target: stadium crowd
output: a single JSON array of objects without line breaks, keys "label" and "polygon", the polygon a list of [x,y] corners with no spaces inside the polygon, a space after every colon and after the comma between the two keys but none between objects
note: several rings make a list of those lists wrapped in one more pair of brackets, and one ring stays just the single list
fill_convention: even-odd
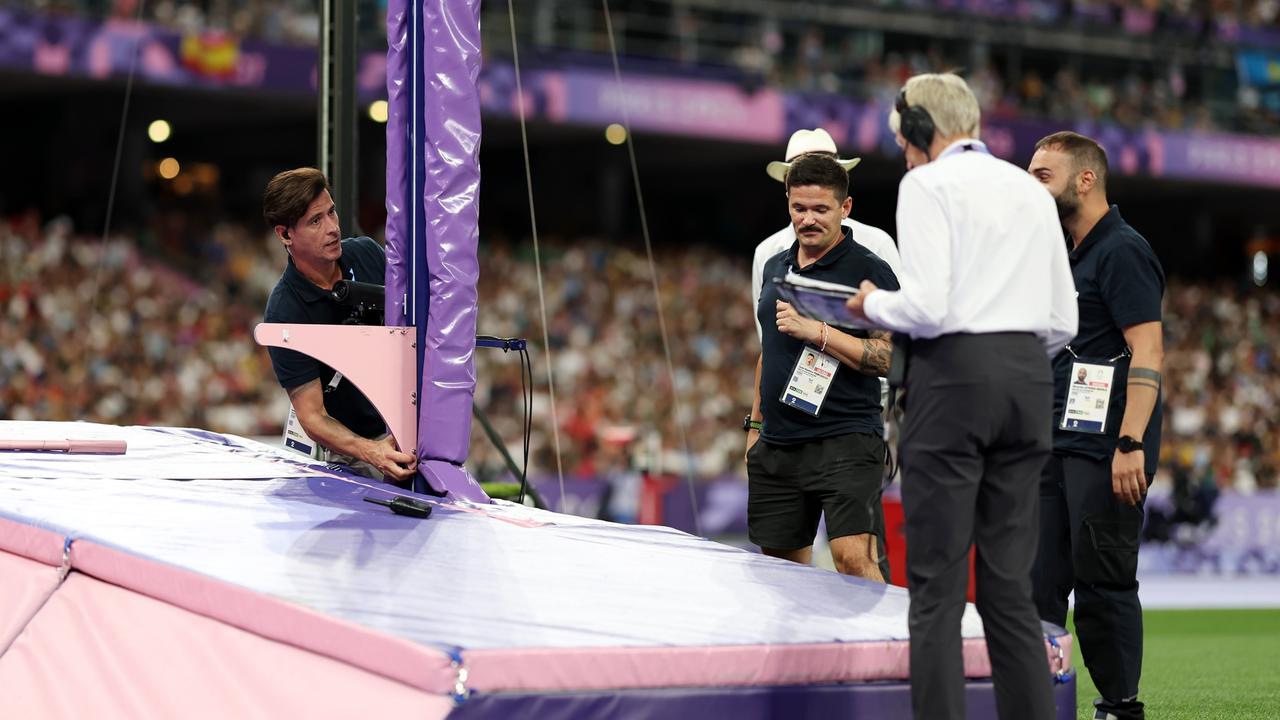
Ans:
[{"label": "stadium crowd", "polygon": [[[191,426],[251,436],[278,436],[287,407],[264,352],[250,337],[284,258],[270,235],[223,222],[207,230],[200,255],[183,263],[154,236],[115,236],[106,240],[76,234],[64,218],[44,223],[31,212],[0,220],[0,418]],[[544,243],[543,277],[562,466],[567,477],[596,477],[637,462],[654,471],[705,478],[743,475],[741,417],[749,406],[756,347],[748,293],[749,258],[706,247],[661,247],[654,250],[677,390],[691,455],[685,455],[644,248],[589,238],[564,238]],[[1217,490],[1275,488],[1280,474],[1280,375],[1275,348],[1280,347],[1280,291],[1270,288],[1171,281],[1166,298],[1166,436],[1161,476]],[[556,474],[557,468],[537,280],[530,244],[486,237],[480,293],[479,333],[528,338],[535,369],[531,474]],[[517,459],[522,443],[522,386],[519,360],[499,349],[478,349],[476,405],[487,414]],[[482,479],[503,477],[503,461],[478,428],[472,434],[471,468]]]},{"label": "stadium crowd", "polygon": [[1280,346],[1280,293],[1252,288],[1243,290],[1226,281],[1213,284],[1171,284],[1166,299],[1166,371],[1165,375],[1166,437],[1162,466],[1174,475],[1183,474],[1192,485],[1247,491],[1256,488],[1276,488],[1280,479],[1280,374],[1277,370],[1277,350]]},{"label": "stadium crowd", "polygon": [[[253,344],[251,328],[260,318],[265,291],[254,279],[254,270],[265,266],[261,249],[248,264],[244,252],[223,255],[209,282],[199,283],[173,266],[139,251],[143,238],[118,236],[102,239],[76,236],[68,220],[56,219],[42,225],[33,212],[0,221],[0,314],[0,418],[19,420],[83,420],[107,423],[202,427],[246,435],[278,432],[288,402],[270,382],[270,358]],[[225,227],[213,232],[209,243],[215,246],[237,233]]]},{"label": "stadium crowd", "polygon": [[[1275,93],[1240,84],[1235,72],[1201,65],[1195,49],[1204,44],[1243,41],[1280,48],[1280,3],[1275,0],[1146,0],[1138,3],[1113,0],[1033,0],[1017,3],[998,0],[872,0],[862,6],[944,16],[966,14],[1019,23],[1105,32],[1123,28],[1124,34],[1177,40],[1180,48],[1153,60],[1116,66],[1084,56],[1021,52],[1017,62],[993,53],[992,45],[968,40],[943,43],[862,28],[825,27],[764,13],[731,13],[664,0],[632,0],[611,5],[621,19],[618,32],[631,36],[633,50],[687,66],[727,63],[737,68],[751,85],[835,93],[885,102],[909,75],[961,68],[979,93],[985,115],[1109,121],[1128,127],[1280,133],[1280,102]],[[320,27],[316,3],[300,0],[160,0],[142,4],[146,20],[185,34],[215,33],[276,43],[315,45]],[[526,10],[534,42],[548,49],[597,50],[607,48],[598,6],[579,0],[539,0]],[[41,11],[129,18],[136,16],[140,0],[19,0],[18,6]],[[361,48],[385,47],[385,0],[358,0]],[[505,53],[504,43],[485,51]]]}]

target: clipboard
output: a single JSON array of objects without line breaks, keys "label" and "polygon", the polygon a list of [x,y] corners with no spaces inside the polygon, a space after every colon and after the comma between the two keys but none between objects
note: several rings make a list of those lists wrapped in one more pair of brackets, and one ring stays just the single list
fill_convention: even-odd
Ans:
[{"label": "clipboard", "polygon": [[783,299],[794,307],[803,316],[824,322],[831,326],[854,329],[859,329],[845,306],[848,300],[859,293],[857,288],[826,282],[806,279],[789,272],[786,277],[775,277],[774,281]]}]

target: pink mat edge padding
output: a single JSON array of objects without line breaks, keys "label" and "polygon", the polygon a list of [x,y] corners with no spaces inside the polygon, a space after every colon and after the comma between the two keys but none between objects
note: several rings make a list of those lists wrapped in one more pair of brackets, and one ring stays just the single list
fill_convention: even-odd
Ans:
[{"label": "pink mat edge padding", "polygon": [[[771,685],[804,682],[847,682],[908,679],[908,641],[898,641],[725,646],[477,649],[462,652],[472,689],[489,692],[514,691],[620,689],[631,688]],[[76,570],[170,604],[268,638],[317,653],[433,693],[452,693],[456,676],[449,657],[442,652],[321,614],[311,609],[194,572],[120,551],[84,539],[72,544],[71,565]],[[61,564],[64,539],[58,533],[0,518],[0,549],[56,567]],[[965,639],[963,646],[965,674],[968,678],[990,677],[990,665],[984,639]],[[1071,667],[1072,636],[1066,634],[1056,639],[1064,651],[1064,671]],[[1046,653],[1052,667],[1057,651],[1046,642]]]},{"label": "pink mat edge padding", "polygon": [[0,550],[0,657],[3,655],[53,593],[57,590],[60,580],[57,568],[25,556]]},{"label": "pink mat edge padding", "polygon": [[224,718],[361,717],[444,719],[452,710],[453,700],[290,644],[282,643],[80,572],[73,572],[30,621],[13,653],[0,656],[0,717],[28,720],[63,718],[220,720]]},{"label": "pink mat edge padding", "polygon": [[60,567],[63,561],[65,537],[60,533],[0,517],[0,551],[4,551],[55,567]]},{"label": "pink mat edge padding", "polygon": [[[909,679],[909,643],[905,640],[871,642],[645,648],[493,649],[465,650],[462,655],[469,672],[469,686],[478,691],[493,692],[564,690],[598,690],[635,688],[781,685],[803,683],[862,682]],[[990,678],[991,669],[984,638],[970,638],[963,641],[965,678]],[[1071,635],[1055,638],[1064,651],[1064,671],[1070,669]],[[1046,642],[1047,670],[1056,668],[1056,650]]]},{"label": "pink mat edge padding", "polygon": [[71,549],[71,567],[85,574],[143,595],[273,640],[343,662],[430,693],[447,694],[453,691],[457,673],[451,668],[451,660],[445,653],[320,613],[311,609],[185,569],[143,558],[86,540],[76,540]]}]

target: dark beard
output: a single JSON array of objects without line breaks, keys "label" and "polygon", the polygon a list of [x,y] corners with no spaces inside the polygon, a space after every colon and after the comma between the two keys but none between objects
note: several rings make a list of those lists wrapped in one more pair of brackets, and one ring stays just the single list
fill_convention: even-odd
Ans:
[{"label": "dark beard", "polygon": [[1054,196],[1055,205],[1056,205],[1060,221],[1066,221],[1074,217],[1080,208],[1080,199],[1078,194],[1075,189],[1075,179],[1073,176],[1069,181],[1065,189],[1058,195]]}]

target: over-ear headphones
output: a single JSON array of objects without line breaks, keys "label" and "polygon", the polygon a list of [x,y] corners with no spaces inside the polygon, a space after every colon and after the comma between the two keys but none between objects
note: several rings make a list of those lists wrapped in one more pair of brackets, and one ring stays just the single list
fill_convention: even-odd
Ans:
[{"label": "over-ear headphones", "polygon": [[906,142],[922,151],[928,156],[935,133],[935,127],[931,116],[927,110],[920,106],[910,106],[907,102],[905,86],[899,93],[895,102],[895,108],[899,114],[900,118],[899,130]]}]

